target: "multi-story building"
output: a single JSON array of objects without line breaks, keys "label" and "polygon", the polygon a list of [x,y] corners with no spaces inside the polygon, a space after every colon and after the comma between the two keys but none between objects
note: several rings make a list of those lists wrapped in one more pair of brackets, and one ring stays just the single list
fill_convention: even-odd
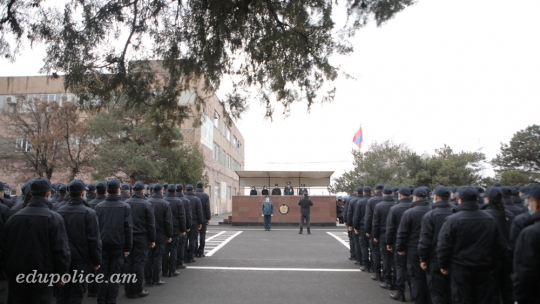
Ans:
[{"label": "multi-story building", "polygon": [[[205,161],[205,172],[208,177],[208,183],[205,190],[211,197],[211,210],[215,214],[232,211],[232,198],[239,190],[239,179],[235,171],[244,169],[244,140],[241,133],[234,123],[226,123],[227,119],[223,117],[225,112],[224,108],[217,96],[213,93],[209,95],[199,87],[195,87],[180,97],[179,104],[191,105],[193,115],[180,126],[184,139],[188,142],[199,145],[204,155]],[[77,96],[65,90],[62,76],[56,79],[45,76],[30,76],[26,77],[0,77],[0,107],[8,112],[16,109],[18,100],[22,96],[61,103],[75,100]],[[10,194],[19,196],[22,183],[17,177],[19,172],[0,168],[0,181],[11,185]],[[19,153],[32,148],[23,138],[15,140],[17,144],[12,148]],[[205,103],[201,105],[199,114],[194,104],[196,94],[205,95]],[[55,172],[51,180],[67,182],[67,174],[62,172]],[[13,153],[13,159],[0,159],[2,163],[17,162],[17,153]],[[80,177],[90,181],[89,172],[83,172]],[[0,139],[14,137],[5,133],[0,133]],[[203,121],[199,124],[194,124],[195,119],[199,119],[201,116]],[[2,145],[6,145],[6,141],[2,141]],[[4,129],[0,124],[0,130]]]}]

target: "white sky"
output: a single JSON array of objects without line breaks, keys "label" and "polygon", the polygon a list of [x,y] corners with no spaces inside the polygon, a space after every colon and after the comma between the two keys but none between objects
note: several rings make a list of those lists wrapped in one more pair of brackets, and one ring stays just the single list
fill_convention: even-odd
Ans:
[{"label": "white sky", "polygon": [[[237,124],[245,140],[245,170],[297,170],[336,171],[334,178],[352,168],[352,137],[362,123],[364,137],[363,150],[372,142],[392,139],[397,143],[406,142],[414,151],[431,153],[446,144],[456,151],[475,151],[480,148],[490,159],[499,152],[500,142],[508,142],[515,132],[533,124],[540,124],[540,94],[540,2],[536,0],[505,1],[493,0],[419,0],[417,4],[407,8],[386,24],[379,28],[372,24],[359,31],[354,39],[355,52],[351,56],[333,58],[334,62],[343,65],[345,71],[356,75],[358,80],[348,80],[342,77],[335,81],[337,92],[334,103],[313,106],[310,114],[306,114],[306,104],[293,104],[291,116],[285,120],[281,114],[283,108],[276,107],[274,122],[262,120],[266,109],[256,102],[250,104],[250,109]],[[42,64],[43,47],[26,51],[14,65],[0,60],[0,76],[15,76],[36,75]],[[225,87],[218,92],[218,97],[227,92]],[[486,170],[486,175],[491,175],[492,170]]]}]

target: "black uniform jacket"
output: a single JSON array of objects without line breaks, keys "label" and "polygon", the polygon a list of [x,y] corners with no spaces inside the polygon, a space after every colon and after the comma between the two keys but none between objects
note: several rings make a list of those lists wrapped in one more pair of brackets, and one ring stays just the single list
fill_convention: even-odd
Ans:
[{"label": "black uniform jacket", "polygon": [[135,192],[130,199],[126,200],[126,202],[131,208],[131,214],[133,225],[133,233],[134,237],[139,237],[143,236],[147,237],[149,242],[156,242],[156,231],[154,211],[151,204],[145,199],[144,195]]},{"label": "black uniform jacket", "polygon": [[417,251],[418,247],[422,223],[422,219],[425,214],[432,210],[431,203],[426,199],[422,199],[412,203],[412,207],[404,212],[398,230],[397,234],[396,247],[399,252],[408,250]]},{"label": "black uniform jacket", "polygon": [[133,227],[131,213],[131,209],[129,205],[121,201],[119,195],[113,194],[108,194],[105,200],[96,206],[96,212],[98,217],[100,228],[103,249],[123,249],[125,253],[131,251],[133,240]]},{"label": "black uniform jacket", "polygon": [[437,255],[436,250],[438,242],[438,235],[447,217],[453,214],[454,205],[447,200],[443,200],[433,204],[433,210],[426,213],[423,217],[421,231],[418,248],[420,260],[422,262],[437,262]]},{"label": "black uniform jacket", "polygon": [[360,198],[356,204],[357,205],[354,210],[353,219],[352,225],[354,229],[359,230],[361,226],[364,226],[365,214],[368,201],[373,197],[369,194]]},{"label": "black uniform jacket", "polygon": [[511,224],[509,239],[510,239],[510,243],[512,247],[512,252],[514,251],[515,245],[518,238],[525,225],[525,223],[530,216],[529,212],[526,212],[514,217],[514,219]]},{"label": "black uniform jacket", "polygon": [[184,206],[183,202],[178,198],[176,197],[174,193],[167,193],[164,198],[170,205],[172,215],[173,223],[173,235],[176,236],[183,232],[186,232],[186,218]]},{"label": "black uniform jacket", "polygon": [[373,219],[373,225],[372,230],[373,238],[378,238],[382,235],[385,239],[386,233],[387,219],[390,209],[396,204],[393,196],[389,195],[390,196],[384,196],[382,201],[378,204],[376,206],[374,210]]},{"label": "black uniform jacket", "polygon": [[9,199],[5,198],[0,198],[0,202],[9,208],[11,208],[13,206],[13,202]]},{"label": "black uniform jacket", "polygon": [[171,208],[169,203],[163,199],[163,194],[155,193],[147,200],[152,206],[154,212],[156,229],[156,236],[170,238],[172,238],[173,234],[173,222]]},{"label": "black uniform jacket", "polygon": [[191,205],[189,200],[185,197],[183,193],[179,192],[177,192],[176,195],[176,197],[180,199],[182,201],[184,208],[186,216],[186,229],[191,229],[192,223],[192,218]]},{"label": "black uniform jacket", "polygon": [[264,196],[269,195],[269,193],[268,189],[263,189],[261,192],[262,195]]},{"label": "black uniform jacket", "polygon": [[310,213],[310,207],[314,205],[313,204],[311,200],[309,198],[305,197],[300,200],[298,205],[300,206],[301,215],[309,215]]},{"label": "black uniform jacket", "polygon": [[524,224],[524,228],[517,239],[516,248],[514,255],[514,296],[516,303],[540,303],[540,212],[536,212],[527,219]]},{"label": "black uniform jacket", "polygon": [[255,196],[258,194],[257,191],[258,190],[254,190],[254,189],[250,191],[250,195]]},{"label": "black uniform jacket", "polygon": [[101,265],[102,250],[102,246],[98,220],[96,213],[93,209],[86,207],[83,199],[79,197],[72,197],[66,205],[58,209],[58,213],[63,217],[70,247],[71,257],[71,264],[76,265],[79,263],[90,263],[94,266]]},{"label": "black uniform jacket", "polygon": [[348,211],[344,212],[347,216],[344,220],[347,224],[349,226],[353,226],[353,223],[354,213],[358,204],[358,202],[361,198],[362,197],[358,194],[354,195],[349,198],[349,202],[347,206],[347,210]]},{"label": "black uniform jacket", "polygon": [[373,195],[373,196],[368,202],[366,208],[366,213],[364,222],[365,226],[366,232],[367,233],[371,234],[372,228],[373,213],[376,205],[382,201],[382,192],[378,192]]},{"label": "black uniform jacket", "polygon": [[288,186],[284,187],[284,195],[294,195],[294,190],[292,186],[290,187],[286,187]]},{"label": "black uniform jacket", "polygon": [[272,191],[272,195],[281,195],[282,193],[281,194],[281,189],[279,188],[273,188]]},{"label": "black uniform jacket", "polygon": [[189,200],[191,209],[192,219],[192,227],[197,226],[203,222],[204,218],[204,216],[202,208],[202,204],[200,200],[197,196],[195,196],[194,192],[188,191],[187,191],[185,195],[185,197]]},{"label": "black uniform jacket", "polygon": [[463,267],[478,267],[488,269],[493,269],[497,260],[506,258],[506,249],[504,245],[504,236],[502,236],[493,217],[479,209],[477,201],[468,201],[458,205],[455,210],[458,212],[447,218],[440,231],[437,249],[438,260],[441,268],[448,269],[453,265],[457,265]]},{"label": "black uniform jacket", "polygon": [[511,212],[516,216],[525,212],[524,208],[521,206],[515,205],[512,199],[510,198],[503,198],[505,205],[505,209]]},{"label": "black uniform jacket", "polygon": [[105,194],[98,194],[95,199],[92,200],[88,202],[88,206],[91,208],[95,210],[95,208],[97,205],[105,200],[106,196]]},{"label": "black uniform jacket", "polygon": [[391,207],[389,213],[387,217],[386,238],[387,244],[395,244],[397,237],[397,232],[401,222],[404,212],[412,207],[412,198],[408,197],[400,200],[398,202],[395,206]]},{"label": "black uniform jacket", "polygon": [[33,197],[27,206],[9,218],[5,225],[4,230],[5,248],[4,259],[5,271],[8,277],[15,278],[19,274],[31,274],[35,269],[39,273],[53,274],[54,273],[62,275],[68,273],[70,264],[70,259],[71,255],[63,218],[57,213],[51,210],[52,206],[44,197]]},{"label": "black uniform jacket", "polygon": [[204,192],[202,188],[199,188],[195,189],[194,194],[196,196],[200,199],[202,205],[203,213],[203,221],[210,221],[211,217],[210,204],[209,195]]},{"label": "black uniform jacket", "polygon": [[515,217],[513,213],[505,209],[505,214],[503,217],[498,208],[498,207],[492,204],[485,204],[480,207],[480,209],[494,217],[501,232],[505,237],[505,241],[509,242],[509,239],[511,224]]}]

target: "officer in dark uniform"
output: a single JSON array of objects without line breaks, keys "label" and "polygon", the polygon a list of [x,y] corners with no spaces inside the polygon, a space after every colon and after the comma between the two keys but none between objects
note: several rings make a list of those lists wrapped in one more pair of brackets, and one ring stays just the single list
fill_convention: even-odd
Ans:
[{"label": "officer in dark uniform", "polygon": [[90,202],[92,200],[96,198],[96,188],[95,184],[88,184],[85,188],[89,190],[86,190],[86,202]]},{"label": "officer in dark uniform", "polygon": [[503,200],[505,205],[505,209],[511,212],[516,216],[517,216],[525,212],[524,208],[522,206],[518,206],[514,204],[514,202],[511,197],[512,195],[512,188],[505,186],[504,186],[500,188],[502,193]]},{"label": "officer in dark uniform", "polygon": [[[8,280],[8,303],[50,303],[53,296],[53,286],[48,286],[50,282],[40,283],[19,283],[15,280],[19,274],[29,275],[35,271],[41,274],[57,274],[61,276],[68,273],[70,264],[70,249],[63,218],[57,213],[51,210],[52,207],[48,200],[51,193],[51,185],[48,179],[42,178],[36,178],[30,182],[29,186],[32,196],[27,206],[9,218],[4,228],[5,249],[4,253],[5,269]],[[64,285],[58,281],[57,286]]]},{"label": "officer in dark uniform", "polygon": [[383,192],[383,200],[375,206],[373,217],[373,224],[372,231],[374,242],[378,243],[383,264],[383,276],[384,282],[380,284],[380,287],[386,289],[394,290],[394,284],[392,278],[392,274],[393,256],[391,252],[387,250],[386,229],[387,223],[387,219],[390,209],[396,204],[390,187],[384,187]]},{"label": "officer in dark uniform", "polygon": [[53,210],[57,210],[61,207],[67,203],[66,197],[67,195],[67,189],[66,185],[63,185],[63,184],[59,186],[59,197],[55,204],[54,206],[53,204]]},{"label": "officer in dark uniform", "polygon": [[180,273],[176,270],[178,253],[179,238],[184,236],[186,232],[186,216],[183,202],[175,196],[176,188],[174,184],[170,184],[167,189],[167,193],[164,198],[170,205],[173,222],[173,234],[172,241],[166,244],[162,265],[163,276],[170,276],[168,277],[178,276]]},{"label": "officer in dark uniform", "polygon": [[125,202],[125,201],[131,197],[130,195],[131,185],[129,184],[122,184],[121,189],[120,197],[121,201]]},{"label": "officer in dark uniform", "polygon": [[284,195],[294,195],[294,191],[293,187],[292,187],[290,182],[289,181],[286,183],[286,187],[284,189]]},{"label": "officer in dark uniform", "polygon": [[514,217],[513,221],[511,223],[509,238],[510,243],[511,247],[511,252],[514,252],[516,242],[519,236],[525,225],[525,223],[530,216],[530,212],[526,212]]},{"label": "officer in dark uniform", "polygon": [[454,207],[458,205],[457,199],[455,195],[457,187],[452,187],[450,188],[451,196],[450,201],[449,201]]},{"label": "officer in dark uniform", "polygon": [[299,196],[303,196],[304,194],[308,194],[308,191],[305,184],[300,185],[303,187],[299,189],[299,193],[298,194]]},{"label": "officer in dark uniform", "polygon": [[272,190],[272,195],[282,195],[281,190],[278,186],[278,184],[275,184],[275,186]]},{"label": "officer in dark uniform", "polygon": [[453,211],[453,205],[449,203],[450,191],[445,186],[438,186],[433,190],[434,198],[433,210],[426,213],[422,219],[422,224],[418,250],[422,269],[427,272],[427,279],[432,301],[433,303],[448,304],[452,304],[450,285],[451,285],[449,277],[441,273],[438,263],[436,250],[438,242],[438,236],[444,222],[448,216],[452,215]]},{"label": "officer in dark uniform", "polygon": [[162,268],[162,261],[164,254],[165,244],[172,242],[173,230],[173,222],[171,208],[169,203],[163,199],[163,187],[160,183],[153,186],[153,195],[147,200],[152,206],[154,212],[156,228],[156,244],[154,248],[150,250],[149,256],[145,268],[145,276],[146,284],[150,286],[162,285],[166,282],[160,280],[160,272]]},{"label": "officer in dark uniform", "polygon": [[[91,270],[96,271],[100,268],[101,263],[102,249],[101,238],[98,220],[96,213],[93,209],[86,207],[84,199],[86,186],[82,180],[73,180],[68,185],[68,191],[70,198],[67,204],[57,210],[64,220],[68,238],[71,256],[71,260],[70,271],[73,276],[83,274],[85,277]],[[87,282],[76,280],[72,280],[59,289],[57,299],[57,304],[66,303],[82,303],[83,297],[87,288]]]},{"label": "officer in dark uniform", "polygon": [[203,219],[201,223],[201,228],[199,232],[199,238],[198,247],[196,251],[196,257],[205,257],[204,251],[207,228],[211,219],[210,200],[208,194],[205,193],[203,188],[204,186],[202,181],[198,181],[196,185],[196,190],[195,188],[194,194],[200,199],[202,207],[203,213]]},{"label": "officer in dark uniform", "polygon": [[394,198],[395,202],[398,202],[399,198],[398,195],[399,187],[395,186],[392,189],[392,194]]},{"label": "officer in dark uniform", "polygon": [[354,232],[355,236],[358,236],[359,246],[362,264],[361,271],[366,272],[371,272],[371,265],[369,255],[369,239],[366,234],[365,225],[364,223],[367,204],[372,197],[371,192],[372,190],[370,186],[364,186],[363,189],[363,197],[358,201],[353,218],[353,222]]},{"label": "officer in dark uniform", "polygon": [[478,191],[472,187],[458,187],[456,194],[459,204],[456,208],[457,213],[448,216],[440,231],[437,249],[439,265],[443,274],[450,275],[451,281],[452,298],[455,303],[469,303],[473,304],[493,303],[494,281],[491,273],[497,260],[506,256],[502,235],[494,218],[490,215],[480,210],[477,201]]},{"label": "officer in dark uniform", "polygon": [[176,197],[179,198],[183,205],[185,211],[186,217],[186,234],[185,234],[179,238],[177,258],[177,262],[176,269],[185,269],[186,267],[184,264],[185,259],[188,259],[186,254],[187,250],[186,246],[188,245],[187,239],[190,229],[192,225],[192,217],[190,201],[184,196],[184,188],[182,184],[176,184]]},{"label": "officer in dark uniform", "polygon": [[351,255],[355,257],[355,264],[358,265],[362,262],[360,246],[359,239],[358,235],[354,233],[354,226],[353,224],[354,214],[358,204],[358,202],[362,197],[363,187],[358,187],[354,189],[354,194],[349,199],[349,203],[347,206],[348,209],[346,213],[348,218],[344,219],[348,226],[348,231],[347,231],[349,238],[349,243],[350,247]]},{"label": "officer in dark uniform", "polygon": [[524,222],[524,228],[517,239],[516,248],[514,255],[514,298],[517,304],[530,303],[540,303],[540,206],[540,185],[530,185],[524,190],[524,197],[529,211],[532,215]]},{"label": "officer in dark uniform", "polygon": [[190,202],[190,207],[192,215],[191,227],[189,232],[188,241],[188,252],[187,257],[188,263],[192,263],[196,261],[195,256],[197,248],[197,238],[198,232],[202,227],[202,223],[204,220],[204,215],[201,200],[194,194],[192,185],[188,184],[186,187],[186,191],[185,196]]},{"label": "officer in dark uniform", "polygon": [[[17,199],[14,204],[10,209],[7,215],[8,220],[13,214],[14,214],[21,210],[25,204],[25,203],[28,204],[31,199],[32,196],[30,192],[31,192],[30,182],[24,184],[21,188],[21,192],[22,192],[21,196],[17,197]],[[54,208],[52,204],[51,203],[51,207],[54,211]]]},{"label": "officer in dark uniform", "polygon": [[[351,200],[355,197],[356,197],[356,193],[353,193],[349,198],[345,200],[344,207],[343,216],[344,220],[344,224],[347,230],[348,235],[349,239],[349,244],[354,244],[354,240],[352,234],[348,229],[349,225],[347,222],[348,213],[347,212],[349,208],[349,204]],[[356,260],[355,250],[353,245],[348,246],[351,247],[349,248],[350,254],[349,260]]]},{"label": "officer in dark uniform", "polygon": [[107,182],[107,196],[105,200],[97,205],[95,209],[98,217],[100,228],[103,249],[102,252],[102,264],[99,270],[104,276],[108,283],[102,282],[98,288],[98,304],[111,303],[115,303],[118,295],[120,282],[111,281],[112,276],[117,276],[122,273],[124,258],[128,256],[133,245],[133,227],[130,206],[120,200],[120,183],[117,179],[112,179]]},{"label": "officer in dark uniform", "polygon": [[372,269],[375,273],[371,278],[374,280],[382,281],[381,272],[381,261],[379,245],[378,243],[374,242],[372,235],[372,227],[373,216],[374,210],[376,205],[382,201],[382,195],[383,185],[378,183],[375,187],[375,191],[374,195],[368,202],[366,208],[366,213],[364,223],[365,223],[366,235],[370,240],[370,244],[372,259]]},{"label": "officer in dark uniform", "polygon": [[49,200],[52,205],[54,206],[59,198],[58,187],[62,184],[58,182],[57,182],[53,184],[52,183],[51,190],[51,196]]},{"label": "officer in dark uniform", "polygon": [[303,230],[303,223],[306,222],[307,228],[307,234],[311,234],[310,231],[310,207],[314,205],[313,204],[311,200],[309,198],[307,194],[304,194],[304,196],[299,202],[301,216],[300,217],[300,229],[299,234],[302,234]]},{"label": "officer in dark uniform", "polygon": [[96,185],[96,198],[90,201],[88,201],[88,206],[93,209],[100,203],[104,201],[106,197],[107,184],[104,182],[98,182]]},{"label": "officer in dark uniform", "polygon": [[[387,219],[387,230],[386,234],[387,238],[387,249],[393,253],[394,257],[394,269],[395,285],[397,292],[389,294],[392,299],[404,302],[406,301],[404,294],[405,286],[405,282],[407,281],[410,288],[411,285],[409,276],[407,272],[407,257],[398,254],[398,251],[396,250],[397,232],[401,222],[404,212],[411,208],[413,203],[412,193],[414,192],[414,187],[410,186],[400,187],[398,191],[398,200],[395,206],[390,209]],[[411,301],[414,301],[411,289]]]},{"label": "officer in dark uniform", "polygon": [[148,291],[143,290],[144,272],[145,265],[148,258],[148,253],[150,249],[155,247],[156,235],[155,218],[153,209],[151,204],[145,200],[145,185],[139,181],[134,184],[132,197],[125,202],[131,207],[131,214],[133,222],[133,247],[129,256],[125,260],[124,274],[136,274],[136,282],[126,282],[124,287],[127,298],[136,298],[148,296]]}]

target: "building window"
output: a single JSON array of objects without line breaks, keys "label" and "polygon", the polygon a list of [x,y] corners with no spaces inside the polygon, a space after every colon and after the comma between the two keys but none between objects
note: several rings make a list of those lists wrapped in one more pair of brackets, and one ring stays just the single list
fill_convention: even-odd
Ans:
[{"label": "building window", "polygon": [[220,127],[220,117],[218,113],[216,112],[218,111],[214,111],[214,123],[215,127],[219,129]]},{"label": "building window", "polygon": [[230,128],[227,127],[226,130],[226,137],[229,142],[231,141],[231,132]]},{"label": "building window", "polygon": [[231,186],[228,186],[227,189],[227,198],[230,199],[231,199]]},{"label": "building window", "polygon": [[233,195],[236,196],[236,195],[237,191],[236,193],[237,189],[235,188],[233,188]]},{"label": "building window", "polygon": [[215,160],[219,161],[219,152],[220,148],[215,142],[213,145],[213,156]]},{"label": "building window", "polygon": [[18,138],[16,141],[16,149],[23,152],[29,152],[31,148],[31,145],[28,139],[26,138]]},{"label": "building window", "polygon": [[47,102],[50,102],[48,103],[56,101],[56,96],[57,98],[56,94],[49,94],[47,98]]},{"label": "building window", "polygon": [[10,188],[9,193],[9,195],[12,196],[16,196],[16,190],[11,190]]}]

